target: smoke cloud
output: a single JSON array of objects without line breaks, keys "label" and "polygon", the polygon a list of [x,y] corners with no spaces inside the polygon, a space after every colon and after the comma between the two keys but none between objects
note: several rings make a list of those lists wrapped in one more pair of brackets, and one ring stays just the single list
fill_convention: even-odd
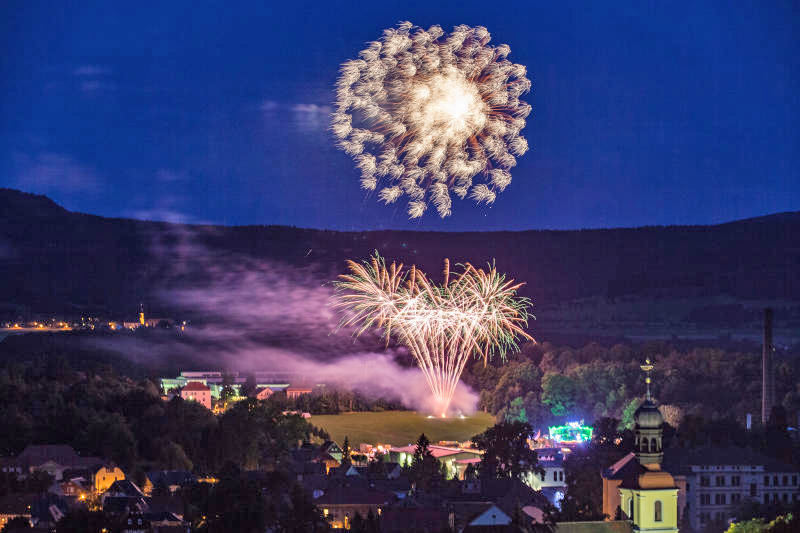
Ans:
[{"label": "smoke cloud", "polygon": [[[210,229],[193,228],[171,236],[169,260],[164,262],[164,271],[156,305],[192,318],[184,334],[160,336],[158,343],[137,336],[120,346],[108,346],[140,361],[168,358],[183,365],[183,370],[219,370],[292,372],[300,375],[305,382],[332,385],[359,392],[369,397],[397,400],[407,407],[424,412],[434,412],[433,399],[422,373],[414,364],[405,347],[387,344],[377,333],[354,337],[351,331],[338,329],[339,318],[332,306],[333,274],[317,272],[312,263],[289,265],[272,260],[215,253],[201,243]],[[451,411],[470,414],[475,411],[478,397],[469,387],[459,383],[452,404]],[[164,337],[176,340],[164,342]]]}]

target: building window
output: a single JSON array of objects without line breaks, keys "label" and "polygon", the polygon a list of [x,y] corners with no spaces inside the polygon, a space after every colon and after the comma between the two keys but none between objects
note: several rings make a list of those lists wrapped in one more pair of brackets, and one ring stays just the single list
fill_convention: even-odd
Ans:
[{"label": "building window", "polygon": [[757,494],[757,484],[755,483],[751,483],[750,486],[750,495],[751,497],[755,497]]},{"label": "building window", "polygon": [[707,494],[701,494],[700,497],[700,504],[703,505],[709,505],[711,500],[711,498],[710,494],[705,493]]},{"label": "building window", "polygon": [[716,484],[716,486],[724,486],[725,484],[725,477],[723,476],[716,476],[715,482]]},{"label": "building window", "polygon": [[555,471],[553,471],[553,481],[557,481],[557,472]]},{"label": "building window", "polygon": [[770,494],[766,493],[764,495],[764,503],[767,504],[769,503],[769,495]]},{"label": "building window", "polygon": [[731,502],[732,504],[736,504],[740,503],[741,499],[741,494],[739,493],[734,493],[732,494],[731,495]]},{"label": "building window", "polygon": [[798,484],[797,480],[797,476],[795,475],[793,475],[792,478],[792,485],[796,486]]},{"label": "building window", "polygon": [[656,452],[657,450],[657,446],[656,439],[652,437],[650,445],[651,447],[651,452]]},{"label": "building window", "polygon": [[731,484],[734,486],[740,486],[741,484],[741,479],[739,475],[734,475],[736,476],[732,476],[731,480]]},{"label": "building window", "polygon": [[772,481],[773,486],[778,486],[778,476],[776,475],[774,475]]},{"label": "building window", "polygon": [[769,486],[769,478],[768,476],[764,476],[764,484],[765,486]]},{"label": "building window", "polygon": [[784,503],[788,503],[788,493],[783,493],[782,498]]},{"label": "building window", "polygon": [[782,484],[783,486],[787,486],[788,484],[788,476],[784,475],[782,478]]},{"label": "building window", "polygon": [[662,521],[662,503],[659,499],[655,502],[654,509],[654,519],[657,523]]},{"label": "building window", "polygon": [[715,505],[725,505],[726,503],[726,495],[724,494],[715,494]]},{"label": "building window", "polygon": [[700,486],[702,487],[706,487],[710,485],[710,481],[708,477],[706,476],[701,476],[700,479]]}]

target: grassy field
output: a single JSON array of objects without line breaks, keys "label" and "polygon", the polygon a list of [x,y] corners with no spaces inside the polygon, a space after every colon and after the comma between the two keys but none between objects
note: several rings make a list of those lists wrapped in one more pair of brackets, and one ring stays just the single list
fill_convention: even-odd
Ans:
[{"label": "grassy field", "polygon": [[472,416],[463,419],[457,418],[442,419],[430,418],[413,411],[386,411],[384,412],[362,412],[333,415],[315,415],[309,420],[313,425],[325,429],[340,446],[347,435],[351,446],[357,449],[359,443],[386,444],[401,446],[415,442],[422,432],[434,443],[443,440],[465,441],[494,424],[494,417],[490,414],[479,412]]}]

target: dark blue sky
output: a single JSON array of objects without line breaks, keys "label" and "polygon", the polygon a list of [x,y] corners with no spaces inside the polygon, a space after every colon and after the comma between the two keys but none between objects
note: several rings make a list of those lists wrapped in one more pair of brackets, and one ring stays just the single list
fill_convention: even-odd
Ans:
[{"label": "dark blue sky", "polygon": [[[620,2],[471,2],[258,2],[248,8],[232,2],[137,2],[126,8],[119,2],[52,3],[27,0],[2,3],[0,27],[0,184],[51,196],[69,209],[105,215],[230,224],[281,224],[338,229],[391,228],[470,230],[595,227],[717,222],[800,208],[800,9],[797,2]],[[523,133],[532,147],[513,171],[513,182],[490,209],[455,200],[452,217],[442,222],[431,208],[422,220],[408,222],[403,204],[387,207],[359,189],[358,173],[348,156],[334,148],[326,123],[339,63],[355,56],[365,43],[403,19],[425,27],[437,23],[449,31],[455,24],[485,25],[492,34],[492,43],[509,43],[512,60],[527,65],[534,87],[526,99],[535,108]]]}]

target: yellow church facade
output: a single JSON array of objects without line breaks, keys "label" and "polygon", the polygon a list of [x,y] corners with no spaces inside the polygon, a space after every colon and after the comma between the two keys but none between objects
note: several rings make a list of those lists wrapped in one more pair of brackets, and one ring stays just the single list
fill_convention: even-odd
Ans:
[{"label": "yellow church facade", "polygon": [[634,452],[625,457],[606,470],[603,475],[603,508],[610,518],[616,516],[618,508],[624,518],[630,521],[634,532],[649,533],[678,533],[678,499],[679,487],[671,474],[661,469],[661,463],[663,458],[662,437],[663,417],[650,397],[650,376],[653,366],[648,359],[641,368],[646,373],[647,395],[645,401],[634,414],[635,426],[634,430],[635,436]]}]

